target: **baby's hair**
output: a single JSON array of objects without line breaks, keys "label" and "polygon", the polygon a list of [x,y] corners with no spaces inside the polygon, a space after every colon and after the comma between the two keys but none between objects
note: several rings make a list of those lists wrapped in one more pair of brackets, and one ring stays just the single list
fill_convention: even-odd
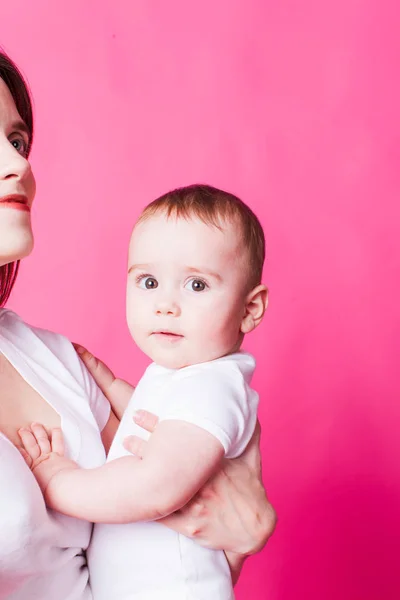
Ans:
[{"label": "baby's hair", "polygon": [[253,288],[261,282],[263,266],[265,257],[265,236],[261,225],[257,217],[247,205],[235,195],[205,184],[195,184],[186,187],[182,187],[171,191],[163,195],[152,202],[145,208],[139,218],[138,223],[146,220],[156,214],[162,213],[166,214],[167,218],[172,217],[189,219],[196,217],[208,225],[212,225],[221,229],[224,222],[234,223],[238,226],[244,246],[247,250],[249,259],[249,288]]}]

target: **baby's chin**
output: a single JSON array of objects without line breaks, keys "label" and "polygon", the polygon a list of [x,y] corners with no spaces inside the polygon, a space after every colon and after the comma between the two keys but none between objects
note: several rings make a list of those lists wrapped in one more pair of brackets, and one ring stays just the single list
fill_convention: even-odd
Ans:
[{"label": "baby's chin", "polygon": [[178,356],[173,356],[173,353],[165,353],[154,352],[150,356],[154,363],[165,368],[175,370],[181,369],[188,366],[195,363],[193,363]]},{"label": "baby's chin", "polygon": [[190,363],[184,363],[181,361],[160,360],[159,360],[157,361],[153,361],[155,362],[159,365],[167,369],[176,370],[177,370],[190,366]]},{"label": "baby's chin", "polygon": [[225,356],[228,352],[214,353],[200,353],[196,355],[188,356],[188,354],[181,356],[177,353],[176,355],[172,352],[154,352],[150,357],[156,364],[168,369],[178,370],[187,367],[198,364],[209,362]]},{"label": "baby's chin", "polygon": [[240,347],[240,343],[235,345],[230,342],[218,344],[212,344],[208,348],[206,344],[194,344],[186,336],[179,339],[154,335],[139,337],[133,337],[139,348],[155,363],[160,366],[168,369],[177,370],[194,365],[210,362],[237,351]]}]

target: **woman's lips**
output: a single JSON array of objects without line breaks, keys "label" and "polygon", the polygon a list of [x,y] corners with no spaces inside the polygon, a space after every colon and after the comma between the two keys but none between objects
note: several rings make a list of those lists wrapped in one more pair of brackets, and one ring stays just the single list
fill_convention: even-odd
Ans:
[{"label": "woman's lips", "polygon": [[24,211],[26,212],[30,212],[30,208],[28,205],[28,201],[27,197],[19,194],[13,194],[0,198],[0,207],[12,208],[18,210]]}]

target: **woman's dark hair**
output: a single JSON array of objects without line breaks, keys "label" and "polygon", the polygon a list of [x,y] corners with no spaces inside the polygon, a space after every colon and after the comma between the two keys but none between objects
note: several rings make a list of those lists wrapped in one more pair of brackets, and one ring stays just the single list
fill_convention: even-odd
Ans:
[{"label": "woman's dark hair", "polygon": [[[33,138],[33,115],[32,104],[28,87],[21,73],[18,68],[6,54],[0,50],[0,77],[8,87],[20,116],[28,128],[29,132],[29,140],[28,155],[30,151]],[[19,266],[19,261],[0,266],[0,307],[4,305],[8,298],[15,282]]]}]

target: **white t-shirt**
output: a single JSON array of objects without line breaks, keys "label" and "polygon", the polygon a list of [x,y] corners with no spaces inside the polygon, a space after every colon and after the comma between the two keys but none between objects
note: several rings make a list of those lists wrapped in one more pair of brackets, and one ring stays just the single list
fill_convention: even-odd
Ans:
[{"label": "white t-shirt", "polygon": [[[8,439],[0,433],[0,600],[88,600],[92,598],[88,583],[88,574],[84,550],[88,547],[92,529],[91,523],[68,517],[47,509],[35,479],[18,451]],[[53,408],[60,415],[68,456],[85,468],[100,466],[105,460],[105,453],[101,441],[100,432],[109,418],[110,406],[83,365],[70,342],[61,335],[28,326],[15,313],[0,308],[0,351],[21,375]]]},{"label": "white t-shirt", "polygon": [[[189,539],[156,522],[142,522],[122,525],[96,524],[88,556],[94,600],[229,600],[234,598],[229,567],[223,552],[206,549]],[[147,439],[149,435],[132,422],[133,413],[137,408],[145,409],[159,416],[160,421],[171,419],[189,422],[201,427],[216,437],[224,448],[226,457],[231,458],[239,456],[247,445],[254,431],[257,415],[258,395],[249,387],[255,364],[253,357],[246,353],[240,352],[211,362],[195,365],[178,370],[172,370],[153,364],[149,366],[139,383],[125,412],[109,452],[108,461],[129,454],[122,445],[126,436],[134,434]]]}]

